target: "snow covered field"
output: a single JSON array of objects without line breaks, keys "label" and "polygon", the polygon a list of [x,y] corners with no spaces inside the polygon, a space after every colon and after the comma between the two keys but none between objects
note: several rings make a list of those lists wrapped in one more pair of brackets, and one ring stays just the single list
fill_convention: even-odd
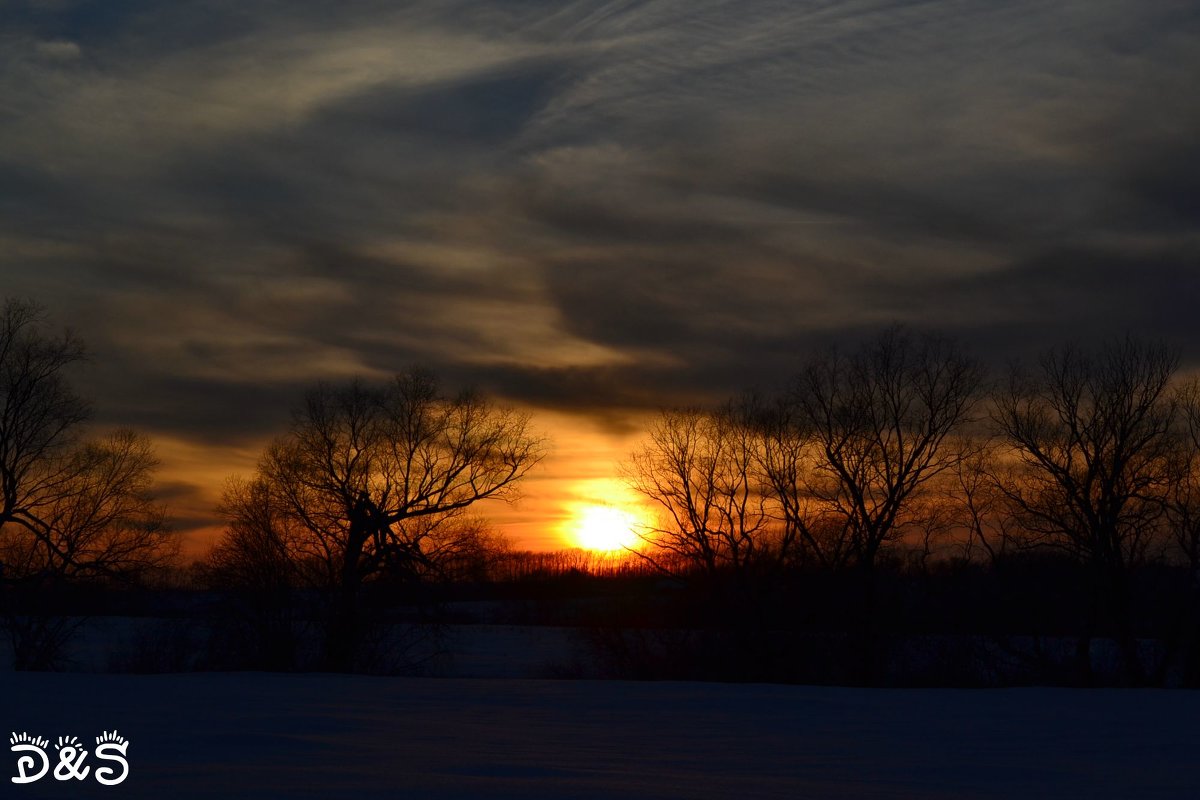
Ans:
[{"label": "snow covered field", "polygon": [[[310,798],[750,798],[1194,798],[1200,796],[1200,693],[1173,691],[1015,689],[1007,690],[875,690],[746,685],[531,680],[382,678],[325,675],[187,674],[153,676],[0,672],[0,726],[46,737],[76,735],[89,746],[97,734],[115,727],[129,740],[130,779],[118,787],[47,779],[20,787],[3,778],[3,797]],[[4,771],[15,775],[15,756],[10,755]]]}]

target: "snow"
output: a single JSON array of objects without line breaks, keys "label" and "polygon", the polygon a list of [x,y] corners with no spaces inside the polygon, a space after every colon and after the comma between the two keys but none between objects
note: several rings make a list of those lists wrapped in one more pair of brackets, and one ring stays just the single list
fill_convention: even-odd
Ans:
[{"label": "snow", "polygon": [[563,627],[502,625],[456,625],[447,627],[444,657],[430,662],[428,672],[445,677],[502,678],[525,678],[556,677],[565,673],[580,674],[587,672],[582,663],[588,659],[576,629]]},{"label": "snow", "polygon": [[[565,627],[468,624],[446,625],[435,639],[405,632],[405,625],[396,625],[399,638],[407,636],[417,642],[407,656],[417,671],[442,677],[535,678],[587,673],[587,655],[577,629]],[[74,672],[176,671],[190,667],[208,633],[202,624],[171,619],[115,616],[83,619],[66,649],[63,667]],[[0,637],[0,673],[11,668],[12,656],[7,637]]]},{"label": "snow", "polygon": [[[23,787],[2,783],[4,797],[309,798],[802,798],[1193,798],[1200,794],[1200,693],[1150,690],[881,690],[724,684],[496,679],[378,678],[357,676],[226,673],[156,675],[50,674],[0,672],[0,726],[50,738],[74,734],[86,743],[115,726],[129,741],[130,778],[117,788],[47,779]],[[15,775],[15,756],[3,768]]]}]

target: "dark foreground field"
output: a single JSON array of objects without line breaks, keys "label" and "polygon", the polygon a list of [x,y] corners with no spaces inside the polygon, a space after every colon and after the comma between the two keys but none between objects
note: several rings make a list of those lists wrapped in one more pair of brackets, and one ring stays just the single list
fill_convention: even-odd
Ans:
[{"label": "dark foreground field", "polygon": [[[116,728],[129,740],[130,779],[118,787],[50,779],[3,790],[4,797],[307,798],[717,798],[768,797],[791,798],[1193,798],[1200,795],[1200,693],[1182,691],[1025,689],[991,690],[883,690],[691,683],[431,679],[259,674],[121,675],[0,673],[0,723],[8,730],[45,736],[76,735],[89,749],[99,732]],[[4,770],[15,775],[15,753]]]}]

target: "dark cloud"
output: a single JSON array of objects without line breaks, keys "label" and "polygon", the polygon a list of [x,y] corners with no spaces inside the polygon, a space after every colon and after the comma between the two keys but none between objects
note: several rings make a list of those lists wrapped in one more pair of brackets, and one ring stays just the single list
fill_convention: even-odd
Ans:
[{"label": "dark cloud", "polygon": [[131,380],[128,376],[139,374],[139,368],[104,359],[112,371],[102,376],[85,373],[80,383],[95,400],[96,417],[108,424],[136,429],[157,436],[180,436],[210,446],[244,445],[248,442],[259,442],[284,430],[291,410],[310,386],[310,381],[261,385],[198,378],[178,379],[152,374],[144,380]]},{"label": "dark cloud", "polygon": [[[1160,339],[1179,345],[1193,362],[1200,355],[1195,348],[1200,338],[1200,318],[1194,312],[1195,298],[1200,296],[1200,247],[1127,252],[1090,249],[1066,249],[1044,252],[1008,270],[946,287],[946,301],[979,316],[973,324],[964,321],[953,330],[989,353],[1009,358],[1032,355],[1034,351],[1065,342],[1093,342],[1130,333]],[[979,313],[991,303],[992,313]]]},{"label": "dark cloud", "polygon": [[1193,303],[1200,273],[1199,14],[1194,3],[1126,0],[811,3],[705,0],[694,3],[265,2],[61,2],[7,3],[0,16],[0,289],[38,298],[87,337],[97,358],[82,374],[105,423],[141,426],[171,440],[241,447],[281,429],[288,407],[311,382],[430,365],[456,384],[479,384],[516,402],[585,416],[618,431],[645,408],[708,399],[779,380],[809,348],[898,321],[959,336],[995,362],[1064,340],[1129,330],[1179,341],[1192,364],[1200,359]]},{"label": "dark cloud", "polygon": [[569,70],[564,62],[540,61],[514,65],[495,74],[477,75],[444,85],[409,88],[386,86],[378,87],[322,108],[313,123],[329,129],[329,133],[354,139],[369,131],[404,139],[415,139],[452,152],[463,149],[479,152],[509,143],[553,97]]},{"label": "dark cloud", "polygon": [[[1200,216],[1200,144],[1193,141],[1154,149],[1133,157],[1123,165],[1126,177],[1118,184],[1130,201],[1131,208],[1114,209],[1114,223],[1122,220],[1117,215],[1122,212],[1127,225],[1131,217],[1142,230],[1164,233],[1176,232],[1183,235],[1194,232]],[[1200,127],[1200,114],[1196,114],[1196,125]]]}]

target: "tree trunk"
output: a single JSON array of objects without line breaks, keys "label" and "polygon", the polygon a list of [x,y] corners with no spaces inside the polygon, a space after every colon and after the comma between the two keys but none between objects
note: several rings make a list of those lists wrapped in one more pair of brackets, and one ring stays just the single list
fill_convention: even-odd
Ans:
[{"label": "tree trunk", "polygon": [[359,598],[362,582],[360,564],[362,552],[368,537],[367,530],[358,519],[352,519],[338,585],[334,590],[327,624],[324,659],[325,670],[336,672],[350,672],[354,669],[362,635],[362,624],[359,606]]}]

